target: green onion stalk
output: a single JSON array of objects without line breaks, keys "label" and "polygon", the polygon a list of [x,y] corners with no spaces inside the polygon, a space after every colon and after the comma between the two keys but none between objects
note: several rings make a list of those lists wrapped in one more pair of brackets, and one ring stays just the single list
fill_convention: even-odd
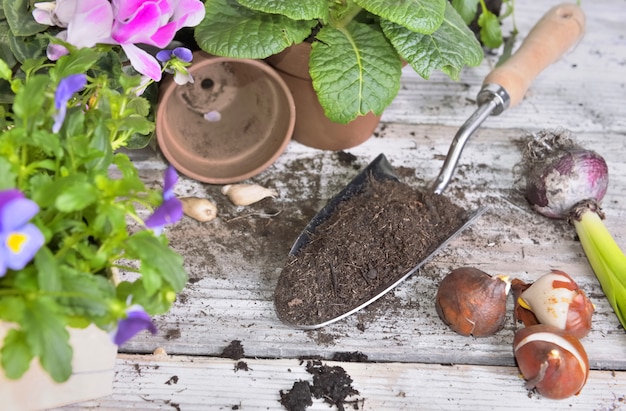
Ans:
[{"label": "green onion stalk", "polygon": [[586,256],[609,302],[613,308],[622,326],[626,329],[626,257],[608,230],[603,222],[604,215],[596,201],[587,200],[580,203],[571,211],[570,220],[575,228]]}]

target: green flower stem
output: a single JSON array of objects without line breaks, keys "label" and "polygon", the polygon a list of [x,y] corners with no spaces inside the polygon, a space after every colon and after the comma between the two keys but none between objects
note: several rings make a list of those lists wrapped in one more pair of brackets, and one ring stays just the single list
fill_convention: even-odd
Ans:
[{"label": "green flower stem", "polygon": [[587,258],[609,302],[613,308],[622,326],[626,329],[626,257],[611,235],[602,220],[603,214],[598,205],[592,201],[585,201],[575,207],[571,218]]}]

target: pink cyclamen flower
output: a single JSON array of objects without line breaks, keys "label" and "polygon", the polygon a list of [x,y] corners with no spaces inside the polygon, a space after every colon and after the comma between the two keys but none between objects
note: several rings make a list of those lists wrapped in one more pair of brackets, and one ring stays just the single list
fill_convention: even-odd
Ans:
[{"label": "pink cyclamen flower", "polygon": [[192,27],[200,23],[205,14],[204,4],[199,0],[112,0],[114,20],[111,36],[116,44],[120,44],[135,69],[142,74],[146,75],[156,81],[161,80],[161,68],[158,62],[153,56],[136,46],[135,44],[144,44],[164,48],[172,41],[176,32],[183,27]]},{"label": "pink cyclamen flower", "polygon": [[19,270],[24,268],[31,260],[44,243],[44,237],[40,231],[35,225],[27,222],[39,212],[39,208],[37,204],[24,196],[17,188],[0,191],[0,278],[6,274],[7,269]]},{"label": "pink cyclamen flower", "polygon": [[129,340],[142,330],[147,330],[153,334],[153,335],[157,333],[157,329],[150,317],[140,305],[131,305],[126,311],[126,317],[119,321],[117,328],[114,333],[113,338],[113,342],[118,346],[123,344]]},{"label": "pink cyclamen flower", "polygon": [[164,177],[163,202],[145,222],[146,226],[152,229],[158,236],[166,224],[171,224],[181,219],[183,214],[182,205],[180,201],[174,194],[174,187],[177,181],[178,177],[176,170],[170,165],[166,170]]},{"label": "pink cyclamen flower", "polygon": [[[113,11],[111,3],[107,0],[58,0],[54,2],[36,3],[32,14],[35,20],[41,24],[58,26],[66,29],[57,34],[58,38],[79,48],[91,47],[99,43],[111,43],[111,32],[113,24]],[[69,52],[65,47],[51,43],[48,47],[47,53],[49,60],[56,60]]]},{"label": "pink cyclamen flower", "polygon": [[[98,43],[121,45],[132,66],[141,74],[145,75],[156,81],[161,80],[161,68],[157,60],[150,54],[135,44],[143,44],[163,48],[173,40],[175,34],[180,28],[197,26],[204,17],[205,7],[202,0],[58,0],[54,2],[37,3],[32,15],[38,23],[68,28],[57,34],[59,38],[79,48],[93,46]],[[48,57],[54,61],[68,52],[63,46],[51,44],[48,48]]]}]

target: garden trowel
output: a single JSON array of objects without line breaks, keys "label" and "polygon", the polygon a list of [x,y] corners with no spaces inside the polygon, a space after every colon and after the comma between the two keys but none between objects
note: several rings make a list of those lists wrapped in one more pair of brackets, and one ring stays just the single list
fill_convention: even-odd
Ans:
[{"label": "garden trowel", "polygon": [[[533,80],[548,66],[556,61],[580,39],[584,31],[585,19],[582,10],[574,4],[562,4],[549,10],[533,28],[514,55],[488,74],[477,97],[478,108],[459,129],[452,142],[442,168],[431,189],[435,194],[442,194],[450,181],[464,147],[473,133],[488,116],[500,114],[509,107],[513,107],[521,101]],[[296,240],[290,251],[290,256],[295,256],[309,243],[317,227],[329,218],[336,209],[338,204],[349,199],[362,190],[371,178],[381,181],[388,180],[399,180],[384,154],[380,154],[348,184],[345,188],[328,202],[311,220]],[[294,327],[304,329],[316,329],[340,320],[372,303],[394,288],[415,272],[460,233],[474,222],[486,209],[482,208],[474,212],[468,214],[466,220],[449,236],[434,248],[432,252],[394,282],[367,300],[335,317],[316,324],[288,324]]]}]

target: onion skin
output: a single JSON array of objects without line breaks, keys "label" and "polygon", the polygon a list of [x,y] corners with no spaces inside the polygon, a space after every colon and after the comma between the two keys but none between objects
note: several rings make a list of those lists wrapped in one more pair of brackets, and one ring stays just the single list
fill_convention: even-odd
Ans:
[{"label": "onion skin", "polygon": [[548,325],[541,324],[523,328],[516,332],[513,343],[515,359],[523,376],[527,381],[526,388],[535,389],[545,397],[553,399],[563,399],[580,393],[587,380],[589,372],[589,361],[585,350],[579,340],[570,333]]},{"label": "onion skin", "polygon": [[[550,325],[569,332],[578,338],[583,338],[588,334],[591,328],[594,306],[584,292],[568,274],[559,270],[552,270],[551,272],[542,276],[531,284],[524,284],[520,286],[521,281],[513,280],[513,292],[515,299],[515,316],[527,326],[539,323]],[[533,318],[528,316],[525,311],[531,311]]]},{"label": "onion skin", "polygon": [[526,184],[524,190],[526,198],[537,212],[549,218],[562,219],[567,219],[570,212],[577,203],[584,200],[592,200],[599,202],[604,198],[608,185],[608,168],[604,158],[595,152],[578,145],[570,138],[570,131],[563,129],[544,130],[528,135],[522,140],[523,148],[521,170]]},{"label": "onion skin", "polygon": [[527,175],[525,196],[537,212],[547,217],[559,219],[567,218],[568,214],[575,205],[582,200],[593,199],[600,202],[606,193],[608,186],[608,167],[603,157],[593,151],[577,148],[563,150],[556,150],[543,164],[535,163],[533,171]]},{"label": "onion skin", "polygon": [[200,222],[207,222],[216,218],[218,213],[217,206],[212,202],[206,198],[190,197],[179,198],[183,206],[183,213],[188,216]]},{"label": "onion skin", "polygon": [[506,300],[510,285],[507,277],[492,276],[480,270],[470,267],[461,267],[450,272],[440,283],[436,297],[436,309],[439,316],[452,330],[464,336],[485,337],[490,336],[501,330],[504,326],[506,318]]},{"label": "onion skin", "polygon": [[274,198],[278,196],[277,190],[267,188],[256,184],[230,184],[222,187],[221,192],[228,197],[233,204],[239,206],[245,206],[253,204],[269,197]]}]

